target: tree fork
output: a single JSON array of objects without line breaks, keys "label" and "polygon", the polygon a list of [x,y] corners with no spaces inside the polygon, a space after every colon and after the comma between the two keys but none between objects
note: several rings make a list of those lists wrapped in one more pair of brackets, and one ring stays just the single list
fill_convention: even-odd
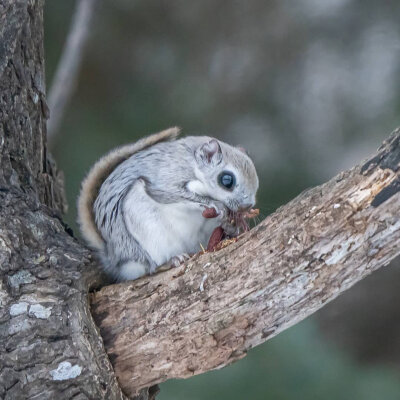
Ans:
[{"label": "tree fork", "polygon": [[219,251],[196,256],[179,268],[135,281],[108,286],[91,295],[92,313],[100,330],[107,351],[120,384],[125,392],[132,396],[139,389],[173,378],[185,378],[224,366],[245,356],[247,350],[267,340],[310,315],[371,272],[387,264],[400,253],[400,182],[399,173],[400,151],[400,129],[395,131],[369,161],[340,174],[325,184],[306,191],[268,217],[257,227],[240,237],[238,241]]}]

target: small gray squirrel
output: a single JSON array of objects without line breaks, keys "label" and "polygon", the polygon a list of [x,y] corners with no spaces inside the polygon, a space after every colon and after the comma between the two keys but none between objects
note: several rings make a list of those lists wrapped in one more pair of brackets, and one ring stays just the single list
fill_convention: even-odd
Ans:
[{"label": "small gray squirrel", "polygon": [[[181,131],[174,127],[113,150],[98,161],[92,168],[83,182],[78,201],[78,220],[82,234],[91,247],[97,250],[105,270],[117,280],[131,280],[156,271],[158,267],[167,263],[176,266],[205,246],[215,228],[220,226],[233,237],[239,231],[229,216],[248,210],[255,205],[255,198],[259,182],[253,162],[243,150],[210,137],[200,136],[190,136],[175,140]],[[207,208],[214,208],[217,212],[216,218],[204,218],[202,212]]]}]

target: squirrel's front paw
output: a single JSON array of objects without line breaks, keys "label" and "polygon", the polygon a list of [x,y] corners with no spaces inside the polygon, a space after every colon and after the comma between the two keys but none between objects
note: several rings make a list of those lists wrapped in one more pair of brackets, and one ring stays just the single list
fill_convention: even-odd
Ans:
[{"label": "squirrel's front paw", "polygon": [[205,207],[202,213],[203,217],[208,219],[211,218],[217,218],[217,217],[222,220],[226,219],[228,212],[227,208],[223,205],[223,203],[216,201],[213,202],[208,205],[210,206]]}]

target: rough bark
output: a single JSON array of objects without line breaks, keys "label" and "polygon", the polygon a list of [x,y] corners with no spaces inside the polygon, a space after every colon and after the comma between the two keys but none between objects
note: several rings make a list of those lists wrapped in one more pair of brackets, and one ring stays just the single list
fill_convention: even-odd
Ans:
[{"label": "rough bark", "polygon": [[257,227],[221,251],[196,257],[180,268],[132,282],[108,286],[92,295],[92,311],[120,384],[125,392],[132,395],[140,388],[158,383],[170,378],[184,378],[226,365],[245,356],[247,350],[265,341],[314,312],[375,269],[388,264],[400,251],[400,130],[397,130],[374,157],[366,163],[339,175],[323,185],[307,191],[267,218]]},{"label": "rough bark", "polygon": [[45,88],[43,50],[43,0],[0,0],[0,276],[0,399],[120,399],[125,398],[116,381],[100,337],[89,312],[87,298],[87,289],[89,282],[84,280],[82,273],[91,264],[90,253],[74,240],[58,217],[65,206],[61,177],[46,154],[46,120],[48,113],[44,94]]}]

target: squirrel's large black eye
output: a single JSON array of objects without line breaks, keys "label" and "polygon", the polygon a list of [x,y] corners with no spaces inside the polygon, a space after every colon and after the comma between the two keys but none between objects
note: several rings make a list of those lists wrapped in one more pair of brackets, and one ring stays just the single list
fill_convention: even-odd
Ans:
[{"label": "squirrel's large black eye", "polygon": [[233,190],[234,187],[236,182],[235,176],[231,172],[223,171],[218,177],[218,183],[223,187],[226,189],[231,190]]}]

